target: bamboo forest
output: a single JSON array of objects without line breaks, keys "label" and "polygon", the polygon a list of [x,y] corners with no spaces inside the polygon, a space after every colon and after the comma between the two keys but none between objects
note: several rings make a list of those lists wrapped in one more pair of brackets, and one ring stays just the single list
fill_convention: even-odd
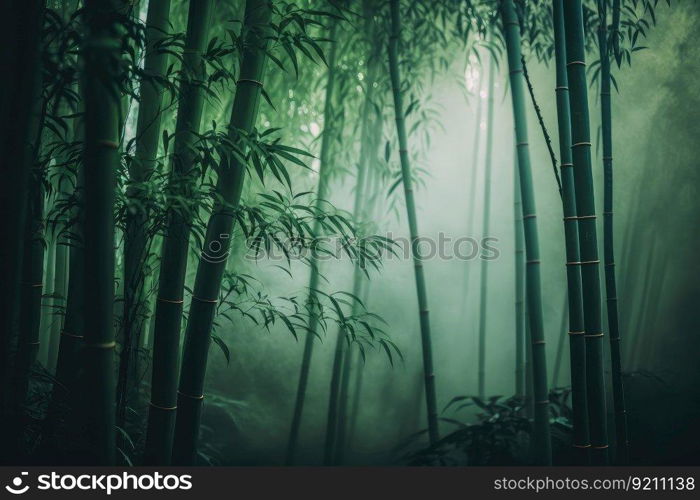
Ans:
[{"label": "bamboo forest", "polygon": [[0,23],[1,296],[0,301],[0,457],[3,465],[242,466],[700,465],[700,307],[700,238],[693,228],[700,212],[698,146],[700,3],[693,0],[7,0]]}]

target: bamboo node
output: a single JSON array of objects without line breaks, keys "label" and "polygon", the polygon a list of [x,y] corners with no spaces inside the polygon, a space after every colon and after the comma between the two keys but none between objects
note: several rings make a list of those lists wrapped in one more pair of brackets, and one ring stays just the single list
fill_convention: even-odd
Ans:
[{"label": "bamboo node", "polygon": [[571,262],[566,262],[566,266],[574,266],[581,265],[581,262],[579,261],[573,261]]},{"label": "bamboo node", "polygon": [[578,216],[577,218],[580,220],[592,219],[596,219],[598,217],[594,214],[590,215]]},{"label": "bamboo node", "polygon": [[536,341],[532,341],[532,345],[544,345],[545,343],[545,341],[543,340],[538,340]]},{"label": "bamboo node", "polygon": [[560,168],[571,167],[575,166],[572,164],[574,163],[561,163],[560,166]]},{"label": "bamboo node", "polygon": [[31,345],[29,346],[36,345],[40,345],[40,341],[35,341],[31,342],[27,342],[27,345]]},{"label": "bamboo node", "polygon": [[586,449],[591,447],[591,445],[589,444],[581,445],[577,444],[573,444],[573,447],[582,449]]},{"label": "bamboo node", "polygon": [[183,304],[184,301],[182,299],[178,300],[168,299],[158,297],[160,298],[156,299],[160,302],[176,304]]},{"label": "bamboo node", "polygon": [[565,216],[563,219],[565,222],[570,221],[578,220],[578,217],[576,216]]},{"label": "bamboo node", "polygon": [[195,400],[202,400],[204,399],[204,395],[195,396],[187,394],[178,390],[178,394],[185,397]]},{"label": "bamboo node", "polygon": [[118,142],[116,142],[112,140],[99,140],[98,139],[97,144],[101,146],[113,149],[118,149],[119,145]]},{"label": "bamboo node", "polygon": [[237,80],[236,84],[243,82],[251,83],[258,86],[262,88],[264,86],[263,83],[257,80],[241,78]]},{"label": "bamboo node", "polygon": [[540,260],[528,260],[530,261],[526,261],[527,266],[528,265],[533,264],[539,264],[540,262]]},{"label": "bamboo node", "polygon": [[194,300],[204,303],[218,303],[218,299],[205,299],[197,297],[193,295],[192,298]]},{"label": "bamboo node", "polygon": [[84,337],[85,336],[73,334],[68,332],[69,331],[62,330],[61,333],[61,335],[73,338],[79,339],[83,339]]},{"label": "bamboo node", "polygon": [[167,407],[160,406],[153,403],[154,402],[149,402],[149,405],[154,408],[165,411],[172,411],[177,409],[177,406]]},{"label": "bamboo node", "polygon": [[603,161],[608,161],[606,160],[612,161],[613,159],[613,157],[611,156],[604,156],[602,157]]},{"label": "bamboo node", "polygon": [[516,69],[509,71],[510,76],[511,75],[519,73],[521,73],[524,71],[521,69]]},{"label": "bamboo node", "polygon": [[567,90],[570,88],[567,86],[557,86],[556,88],[555,86],[555,91],[563,90]]},{"label": "bamboo node", "polygon": [[583,261],[579,264],[584,265],[596,265],[600,263],[600,260],[592,260],[590,261]]},{"label": "bamboo node", "polygon": [[592,146],[591,142],[581,142],[573,144],[572,144],[571,148],[573,149],[573,148],[581,146],[586,146],[590,147]]},{"label": "bamboo node", "polygon": [[523,215],[523,220],[525,220],[531,218],[536,218],[536,214],[526,214],[528,215]]},{"label": "bamboo node", "polygon": [[408,153],[408,150],[406,149],[399,149],[399,151],[398,149],[399,153]]},{"label": "bamboo node", "polygon": [[87,347],[99,349],[110,349],[115,348],[116,344],[116,342],[112,341],[111,342],[99,343],[86,343]]},{"label": "bamboo node", "polygon": [[580,65],[586,66],[586,65],[585,61],[572,61],[567,63],[567,66]]},{"label": "bamboo node", "polygon": [[571,336],[578,335],[585,335],[585,331],[568,331],[568,335],[573,335]]},{"label": "bamboo node", "polygon": [[27,286],[32,288],[36,288],[44,286],[43,285],[43,283],[26,282],[22,282],[21,285],[23,286]]},{"label": "bamboo node", "polygon": [[516,147],[524,146],[528,146],[530,144],[527,142],[520,142],[516,144]]},{"label": "bamboo node", "polygon": [[617,297],[609,297],[605,300],[610,301],[617,301]]},{"label": "bamboo node", "polygon": [[608,445],[606,444],[604,445],[594,445],[593,444],[592,449],[598,449],[602,450],[603,449],[607,449],[608,447]]},{"label": "bamboo node", "polygon": [[598,333],[592,334],[585,334],[584,336],[587,338],[603,337],[604,335],[604,333],[602,332]]}]

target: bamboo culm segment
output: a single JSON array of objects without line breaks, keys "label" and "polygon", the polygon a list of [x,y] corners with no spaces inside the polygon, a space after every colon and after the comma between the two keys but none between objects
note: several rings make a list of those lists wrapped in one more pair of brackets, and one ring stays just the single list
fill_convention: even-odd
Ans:
[{"label": "bamboo culm segment", "polygon": [[[140,103],[136,133],[134,157],[129,166],[129,183],[126,194],[129,207],[126,214],[126,227],[124,235],[124,266],[123,270],[124,298],[122,325],[122,339],[117,390],[117,424],[124,428],[127,404],[131,395],[130,386],[134,385],[134,367],[137,343],[142,333],[145,301],[143,294],[146,271],[145,266],[150,245],[147,231],[150,218],[148,193],[143,185],[150,179],[155,167],[160,135],[163,89],[156,82],[143,80],[140,87]],[[145,45],[144,72],[150,77],[164,78],[168,59],[168,53],[158,47],[167,36],[169,27],[170,0],[149,0],[146,23],[147,27]]]},{"label": "bamboo culm segment", "polygon": [[527,306],[531,339],[532,363],[532,373],[534,389],[534,440],[535,462],[544,465],[551,465],[551,440],[549,426],[549,400],[547,384],[547,374],[543,326],[538,233],[537,229],[534,194],[529,152],[521,53],[520,27],[512,0],[502,0],[500,5],[506,43],[515,129],[519,176],[521,191],[526,259],[526,268]]},{"label": "bamboo culm segment", "polygon": [[514,157],[514,221],[515,261],[514,265],[515,273],[515,346],[516,350],[515,359],[515,395],[520,398],[526,398],[526,378],[525,351],[526,346],[525,306],[525,259],[521,193],[517,163],[517,148]]},{"label": "bamboo culm segment", "polygon": [[[621,338],[618,315],[614,249],[613,204],[613,154],[612,131],[610,54],[608,44],[606,1],[598,0],[598,10],[601,21],[599,28],[599,42],[601,66],[600,71],[601,91],[600,89],[604,179],[603,208],[603,236],[604,268],[611,366],[617,461],[622,464],[629,463],[629,451],[627,421],[621,361]],[[619,11],[620,6],[618,2],[615,8]]]},{"label": "bamboo culm segment", "polygon": [[82,87],[84,92],[85,112],[84,174],[85,186],[84,238],[86,250],[84,254],[84,306],[85,372],[82,391],[85,403],[81,409],[85,422],[85,434],[86,440],[85,461],[99,465],[115,465],[115,422],[114,337],[113,313],[114,295],[114,229],[113,218],[119,135],[119,103],[116,75],[111,73],[117,65],[121,42],[118,28],[115,24],[118,2],[85,0],[85,17],[88,31],[84,47],[84,75]]},{"label": "bamboo culm segment", "polygon": [[581,269],[586,357],[587,397],[591,446],[591,459],[594,464],[608,464],[608,440],[606,418],[605,386],[603,368],[603,334],[602,330],[599,267],[593,183],[591,167],[591,145],[587,88],[582,4],[580,0],[566,0],[563,11],[564,17],[568,82],[570,98],[572,153],[580,253],[580,264],[575,264]]},{"label": "bamboo culm segment", "polygon": [[[488,96],[487,130],[485,164],[484,169],[484,207],[482,223],[482,238],[489,238],[490,224],[491,182],[494,117],[494,100],[493,96],[494,90],[495,64],[493,57],[489,63]],[[486,324],[488,277],[488,260],[481,255],[480,294],[479,325],[478,336],[478,389],[479,397],[483,399],[485,394],[486,338]]]},{"label": "bamboo culm segment", "polygon": [[[285,461],[286,465],[292,465],[295,460],[296,451],[302,419],[312,355],[314,339],[317,335],[318,321],[316,306],[320,275],[319,263],[316,255],[312,254],[310,262],[309,293],[307,300],[307,307],[309,307],[309,327],[305,337],[304,346],[295,402],[288,440]],[[332,110],[334,95],[336,72],[337,43],[336,39],[338,22],[334,21],[330,30],[330,39],[334,41],[330,49],[328,60],[328,73],[324,105],[323,133],[321,142],[319,174],[319,180],[316,193],[315,208],[319,212],[328,193],[329,159],[333,114]],[[321,229],[320,221],[316,220],[312,229],[314,236],[319,236]]]},{"label": "bamboo culm segment", "polygon": [[[178,393],[173,462],[179,465],[193,464],[195,460],[201,414],[204,381],[213,322],[227,260],[234,220],[232,211],[239,205],[245,174],[245,167],[233,154],[219,165],[216,189],[219,196],[208,222],[204,244],[199,261],[187,325]],[[255,124],[261,92],[268,40],[264,32],[270,20],[270,4],[265,0],[247,0],[246,5],[243,31],[246,35],[240,66],[239,77],[229,124],[229,137],[235,142],[240,131],[251,132]],[[217,242],[221,251],[213,258],[205,251],[216,247]]]},{"label": "bamboo culm segment", "polygon": [[[571,123],[569,91],[566,61],[567,61],[563,9],[564,0],[553,0],[556,78],[556,92],[560,153],[566,259],[568,263],[581,262],[580,256],[576,202],[576,192],[571,145]],[[566,265],[567,281],[570,364],[572,393],[573,425],[573,444],[579,452],[577,460],[582,464],[588,463],[588,454],[590,446],[586,381],[586,347],[584,335],[584,321],[582,296],[581,265]]]},{"label": "bamboo culm segment", "polygon": [[427,410],[428,434],[431,445],[436,443],[439,439],[437,404],[428,303],[423,264],[418,245],[419,236],[411,172],[410,160],[408,154],[408,144],[404,116],[402,89],[399,68],[399,45],[401,33],[399,0],[390,0],[391,16],[391,30],[389,42],[389,65],[399,148],[402,180],[406,205],[414,266],[419,312],[426,402]]},{"label": "bamboo culm segment", "polygon": [[[166,229],[161,250],[161,260],[158,289],[158,298],[155,305],[153,343],[153,361],[151,395],[143,462],[148,465],[167,465],[171,463],[175,423],[175,408],[177,404],[178,368],[181,322],[183,310],[183,293],[187,268],[187,259],[191,226],[191,214],[185,209],[169,209]],[[197,141],[204,103],[204,90],[201,85],[205,77],[202,56],[207,44],[213,0],[202,0],[190,3],[183,61],[184,78],[179,89],[179,103],[168,191],[187,200],[196,178],[194,147]]]}]

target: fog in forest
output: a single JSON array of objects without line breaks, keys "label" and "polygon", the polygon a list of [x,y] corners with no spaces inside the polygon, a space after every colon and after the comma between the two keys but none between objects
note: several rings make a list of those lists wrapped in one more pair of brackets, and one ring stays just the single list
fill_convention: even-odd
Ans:
[{"label": "fog in forest", "polygon": [[[697,421],[700,415],[698,347],[698,237],[695,228],[698,213],[697,118],[700,95],[695,79],[700,69],[700,50],[695,43],[700,12],[694,2],[677,2],[671,9],[660,8],[657,24],[643,44],[650,48],[635,53],[632,65],[612,70],[620,90],[613,93],[615,180],[615,243],[623,353],[632,453],[638,463],[683,463],[699,455]],[[417,188],[419,233],[427,240],[492,237],[498,256],[488,262],[486,396],[511,396],[514,390],[514,136],[506,67],[498,67],[494,92],[493,169],[490,232],[482,235],[483,169],[486,129],[486,62],[469,73],[471,81],[465,83],[466,60],[457,53],[448,71],[436,73],[422,96],[437,113],[429,142],[420,152],[423,184]],[[220,350],[213,345],[207,375],[210,399],[205,406],[201,451],[217,462],[236,464],[283,463],[303,347],[303,337],[297,341],[280,325],[268,333],[241,318],[231,322],[223,322],[216,332],[228,346],[232,355],[228,366]],[[356,421],[352,424],[345,461],[351,464],[396,463],[409,449],[426,445],[426,435],[409,438],[426,427],[420,335],[411,259],[394,257],[384,261],[382,272],[371,271],[366,306],[387,320],[386,330],[404,356],[391,367],[382,349],[369,350],[364,367]],[[439,411],[456,396],[476,394],[480,261],[434,257],[425,261]],[[543,306],[549,383],[552,379],[558,343],[566,331],[565,309],[566,287],[561,203],[549,155],[534,109],[528,101],[528,122],[541,249]],[[298,463],[317,464],[322,460],[329,386],[337,329],[330,327],[315,344],[301,431]],[[281,272],[265,258],[256,264],[246,260],[236,268],[259,276],[273,295],[304,295],[308,281],[308,267],[293,263],[293,279]],[[528,70],[555,152],[558,156],[553,67],[528,60]],[[602,168],[599,123],[599,88],[589,87],[597,212],[602,213]],[[409,238],[404,208],[385,200],[376,221],[376,233],[399,239]],[[345,259],[322,263],[325,291],[352,290],[352,264]],[[476,126],[482,126],[473,227],[468,228],[469,191]],[[351,175],[332,180],[330,202],[352,211],[354,181]],[[568,340],[565,344],[556,387],[569,385]],[[483,120],[476,124],[478,75],[482,77]],[[467,419],[475,410],[448,410],[440,417]],[[381,156],[394,124],[385,122]],[[455,429],[453,423],[441,421],[442,433]],[[612,421],[608,370],[608,410],[611,429]],[[398,451],[394,447],[408,440],[414,443]],[[399,161],[395,150],[388,162]],[[311,143],[317,155],[319,141]],[[316,178],[307,178],[311,189]]]}]

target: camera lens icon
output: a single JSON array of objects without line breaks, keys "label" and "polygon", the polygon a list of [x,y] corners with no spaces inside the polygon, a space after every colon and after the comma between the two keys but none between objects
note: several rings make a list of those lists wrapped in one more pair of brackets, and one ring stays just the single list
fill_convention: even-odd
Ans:
[{"label": "camera lens icon", "polygon": [[229,253],[228,246],[223,244],[230,238],[230,234],[220,234],[218,238],[210,241],[206,248],[201,251],[201,258],[206,261],[212,263],[220,263],[227,260]]},{"label": "camera lens icon", "polygon": [[27,476],[29,472],[21,472],[21,476],[17,476],[13,478],[11,485],[5,485],[6,490],[12,494],[18,495],[26,493],[29,489],[29,485],[22,486],[23,482],[22,476]]}]

